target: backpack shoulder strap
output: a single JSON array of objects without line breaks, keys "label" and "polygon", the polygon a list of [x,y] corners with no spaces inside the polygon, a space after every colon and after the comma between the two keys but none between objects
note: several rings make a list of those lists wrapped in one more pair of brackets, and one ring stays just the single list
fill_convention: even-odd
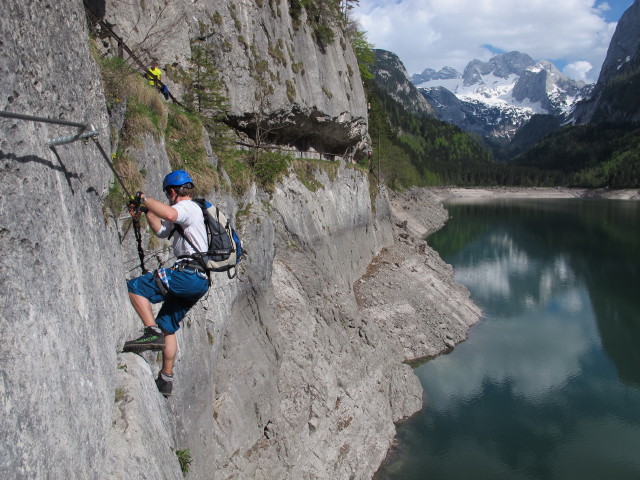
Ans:
[{"label": "backpack shoulder strap", "polygon": [[[192,257],[201,263],[204,269],[207,270],[203,259],[202,258],[202,253],[189,238],[185,235],[184,228],[180,224],[174,223],[173,228],[168,237],[170,239],[176,231],[194,250],[196,252]],[[196,202],[202,209],[203,206],[200,201],[204,202],[204,199],[197,199]]]},{"label": "backpack shoulder strap", "polygon": [[201,198],[195,198],[197,199],[192,199],[192,201],[199,205],[202,208],[200,209],[206,210],[207,208],[207,202],[205,199]]},{"label": "backpack shoulder strap", "polygon": [[173,229],[169,237],[170,238],[173,234],[177,232],[195,251],[196,253],[200,254],[203,252],[200,252],[191,240],[185,235],[184,230],[182,226],[178,224],[176,224]]},{"label": "backpack shoulder strap", "polygon": [[[170,239],[176,232],[186,240],[189,244],[196,252],[201,253],[187,237],[185,236],[183,227],[180,224],[174,223],[171,232],[167,238]],[[192,199],[202,210],[203,215],[203,219],[206,224],[206,218],[205,214],[206,206],[206,199]]]}]

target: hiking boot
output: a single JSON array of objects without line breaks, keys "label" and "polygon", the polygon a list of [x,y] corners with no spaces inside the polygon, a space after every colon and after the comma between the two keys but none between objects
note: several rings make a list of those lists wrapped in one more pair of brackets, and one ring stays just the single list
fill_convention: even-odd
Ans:
[{"label": "hiking boot", "polygon": [[136,353],[148,350],[162,350],[165,346],[164,334],[155,330],[150,327],[145,327],[143,335],[137,339],[126,342],[123,349],[123,352],[132,352]]},{"label": "hiking boot", "polygon": [[156,385],[160,393],[166,398],[171,396],[172,392],[173,380],[173,376],[169,376],[159,371],[156,381]]}]

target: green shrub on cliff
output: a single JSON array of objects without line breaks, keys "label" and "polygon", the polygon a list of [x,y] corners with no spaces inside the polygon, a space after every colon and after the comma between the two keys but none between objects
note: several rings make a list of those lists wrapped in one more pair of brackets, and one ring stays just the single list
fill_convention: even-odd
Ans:
[{"label": "green shrub on cliff", "polygon": [[291,156],[283,152],[274,151],[272,152],[262,152],[253,165],[254,172],[257,183],[268,192],[272,193],[276,182],[282,178],[287,172],[292,160]]},{"label": "green shrub on cliff", "polygon": [[269,193],[273,192],[275,185],[288,171],[293,159],[287,152],[273,151],[265,151],[256,147],[255,151],[229,149],[219,152],[220,164],[229,177],[233,194],[243,195],[253,182]]},{"label": "green shrub on cliff", "polygon": [[192,462],[192,457],[188,449],[181,450],[176,450],[175,452],[179,462],[182,473],[186,476],[186,474],[190,471],[190,467]]},{"label": "green shrub on cliff", "polygon": [[373,51],[373,45],[367,41],[366,33],[356,28],[350,33],[351,43],[357,60],[360,73],[362,80],[374,79],[374,75],[371,71],[371,66],[375,64],[376,59],[375,54]]}]

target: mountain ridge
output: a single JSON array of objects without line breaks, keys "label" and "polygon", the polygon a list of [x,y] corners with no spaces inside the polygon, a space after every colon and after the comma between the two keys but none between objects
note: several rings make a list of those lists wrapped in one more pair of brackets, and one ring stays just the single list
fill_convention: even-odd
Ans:
[{"label": "mountain ridge", "polygon": [[[434,75],[432,69],[425,69],[422,74],[412,76],[414,82],[429,79],[416,85],[425,98],[435,109],[439,118],[453,123],[464,130],[477,133],[484,137],[510,141],[521,127],[535,114],[553,115],[563,122],[568,119],[576,103],[588,94],[590,87],[566,77],[548,60],[535,61],[527,54],[515,51],[497,55],[485,62],[476,59],[469,62],[461,76],[452,76],[453,68],[445,67]],[[447,89],[454,97],[445,94],[442,89]]]},{"label": "mountain ridge", "polygon": [[441,69],[442,70],[437,71],[431,68],[425,68],[421,74],[415,74],[411,76],[411,82],[415,85],[427,82],[433,80],[439,80],[459,78],[462,76],[455,68],[446,66]]},{"label": "mountain ridge", "polygon": [[577,104],[572,120],[577,124],[582,124],[604,122],[635,122],[640,121],[640,97],[638,85],[640,81],[640,30],[638,26],[640,22],[640,0],[636,1],[624,12],[619,21],[610,43],[598,80],[593,89],[592,95]]},{"label": "mountain ridge", "polygon": [[380,49],[373,49],[376,59],[373,67],[375,83],[385,90],[394,100],[403,105],[408,112],[423,116],[427,115],[432,116],[436,115],[435,110],[412,83],[409,78],[408,72],[399,58],[395,53]]}]

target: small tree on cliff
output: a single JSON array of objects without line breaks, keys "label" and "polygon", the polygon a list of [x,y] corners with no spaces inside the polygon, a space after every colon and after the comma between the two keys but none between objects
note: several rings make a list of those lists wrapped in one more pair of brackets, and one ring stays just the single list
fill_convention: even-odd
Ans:
[{"label": "small tree on cliff", "polygon": [[340,0],[340,9],[344,19],[348,19],[350,11],[357,5],[359,5],[359,0]]},{"label": "small tree on cliff", "polygon": [[356,56],[361,77],[363,81],[371,79],[375,76],[371,73],[370,68],[375,64],[376,58],[374,52],[372,51],[373,45],[368,42],[366,37],[366,33],[359,29],[355,29],[350,36],[353,49]]},{"label": "small tree on cliff", "polygon": [[213,64],[211,53],[204,47],[193,42],[191,48],[192,54],[188,71],[186,76],[184,101],[189,108],[201,115],[203,123],[208,132],[218,138],[222,138],[226,132],[226,127],[222,122],[226,116],[228,109],[228,98],[222,93],[224,87]]},{"label": "small tree on cliff", "polygon": [[253,128],[249,128],[249,133],[253,140],[253,153],[250,165],[254,166],[260,161],[261,153],[268,151],[270,142],[271,144],[277,136],[277,132],[281,127],[275,126],[269,122],[269,117],[268,112],[270,108],[270,96],[274,94],[274,82],[276,80],[270,70],[268,61],[264,58],[252,63],[251,77],[255,80],[257,87],[254,94],[255,101],[252,114],[253,120]]}]

